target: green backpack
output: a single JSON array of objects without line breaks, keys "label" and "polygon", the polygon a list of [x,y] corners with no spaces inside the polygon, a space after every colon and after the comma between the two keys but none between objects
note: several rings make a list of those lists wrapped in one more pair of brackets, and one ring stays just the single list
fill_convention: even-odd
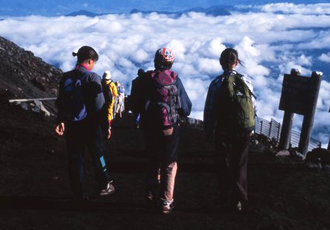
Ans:
[{"label": "green backpack", "polygon": [[217,94],[218,108],[218,117],[217,128],[222,131],[247,132],[254,130],[255,124],[255,111],[252,99],[252,97],[255,97],[251,91],[242,78],[243,75],[237,74],[235,75],[225,75]]}]

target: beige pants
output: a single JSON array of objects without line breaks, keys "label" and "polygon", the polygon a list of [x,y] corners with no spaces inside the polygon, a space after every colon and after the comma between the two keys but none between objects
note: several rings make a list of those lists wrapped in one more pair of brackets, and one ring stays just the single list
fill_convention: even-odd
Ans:
[{"label": "beige pants", "polygon": [[[167,201],[173,201],[173,196],[175,184],[175,180],[178,166],[177,165],[178,146],[179,140],[179,130],[177,125],[172,129],[165,130],[150,129],[145,131],[146,142],[149,161],[148,165],[147,174],[147,193],[153,193],[153,198],[158,198],[163,199]],[[159,187],[159,192],[152,192],[158,190]]]},{"label": "beige pants", "polygon": [[174,192],[175,181],[177,170],[177,164],[178,163],[174,162],[170,164],[164,169],[164,172],[161,172],[161,190],[160,197],[168,201],[169,201],[173,200],[173,196]]}]

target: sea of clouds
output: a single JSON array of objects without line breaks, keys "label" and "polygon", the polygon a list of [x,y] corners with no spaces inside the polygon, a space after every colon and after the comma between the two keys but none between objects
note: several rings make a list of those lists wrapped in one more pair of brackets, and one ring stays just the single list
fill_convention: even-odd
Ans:
[{"label": "sea of clouds", "polygon": [[[261,6],[247,6],[239,8],[229,16],[222,16],[214,17],[199,13],[188,13],[179,17],[154,13],[148,14],[113,14],[91,18],[86,16],[66,17],[43,17],[39,16],[17,17],[8,17],[0,21],[0,35],[5,37],[64,71],[70,70],[74,67],[76,59],[72,57],[72,52],[84,45],[92,46],[99,52],[100,58],[94,70],[101,76],[105,70],[110,70],[114,80],[124,84],[129,94],[130,88],[130,83],[134,79],[139,68],[152,69],[154,53],[160,47],[167,46],[173,50],[175,57],[175,62],[173,69],[178,72],[193,103],[193,110],[191,117],[202,119],[205,100],[209,84],[222,71],[218,61],[220,53],[227,47],[233,47],[238,50],[240,58],[245,66],[238,66],[239,72],[252,78],[254,89],[257,99],[258,116],[267,119],[273,118],[282,123],[283,111],[278,110],[281,92],[283,75],[290,72],[292,68],[301,70],[303,76],[311,76],[312,71],[322,71],[324,74],[318,101],[313,133],[313,137],[327,144],[330,136],[330,116],[329,112],[330,98],[330,4],[323,4],[299,5],[284,3],[282,4],[269,4]],[[294,124],[298,129],[302,122],[302,116],[296,116]]]}]

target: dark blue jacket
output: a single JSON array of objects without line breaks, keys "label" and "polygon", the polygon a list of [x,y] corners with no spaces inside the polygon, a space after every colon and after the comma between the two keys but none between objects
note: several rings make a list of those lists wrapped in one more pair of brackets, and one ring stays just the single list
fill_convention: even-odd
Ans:
[{"label": "dark blue jacket", "polygon": [[[74,72],[79,76],[82,82],[83,90],[83,94],[85,101],[86,105],[87,117],[85,118],[89,123],[94,124],[101,124],[104,129],[108,129],[108,124],[106,115],[106,111],[105,100],[102,87],[101,77],[95,73],[88,70],[84,67],[78,64],[75,69],[68,72],[64,73],[63,78],[60,80],[63,81],[66,75],[70,75]],[[63,121],[60,111],[58,117],[58,122],[64,122]]]}]

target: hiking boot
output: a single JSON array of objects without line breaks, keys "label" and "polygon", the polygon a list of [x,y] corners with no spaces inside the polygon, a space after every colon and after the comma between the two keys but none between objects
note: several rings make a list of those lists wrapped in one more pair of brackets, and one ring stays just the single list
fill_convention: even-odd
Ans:
[{"label": "hiking boot", "polygon": [[163,199],[161,199],[160,209],[161,213],[166,214],[168,214],[172,212],[174,207],[173,204],[173,199],[172,201],[168,201]]},{"label": "hiking boot", "polygon": [[159,188],[159,184],[160,184],[159,180],[149,179],[147,183],[147,186],[145,195],[145,199],[147,207],[148,208],[155,208],[157,207]]},{"label": "hiking boot", "polygon": [[154,200],[154,193],[153,192],[149,190],[149,191],[146,192],[146,194],[145,198],[146,202],[153,202]]},{"label": "hiking boot", "polygon": [[239,200],[238,203],[237,202],[236,207],[237,211],[242,211],[242,204]]},{"label": "hiking boot", "polygon": [[236,201],[238,202],[234,203],[230,206],[230,210],[236,212],[242,212],[245,207],[244,203],[241,201]]},{"label": "hiking boot", "polygon": [[155,196],[155,193],[153,191],[149,190],[146,192],[145,199],[146,203],[146,207],[152,209],[157,207],[157,200]]},{"label": "hiking boot", "polygon": [[105,187],[107,188],[105,188],[100,191],[100,195],[102,196],[109,195],[115,192],[115,188],[112,184],[112,180],[111,182],[108,182],[107,186]]}]

